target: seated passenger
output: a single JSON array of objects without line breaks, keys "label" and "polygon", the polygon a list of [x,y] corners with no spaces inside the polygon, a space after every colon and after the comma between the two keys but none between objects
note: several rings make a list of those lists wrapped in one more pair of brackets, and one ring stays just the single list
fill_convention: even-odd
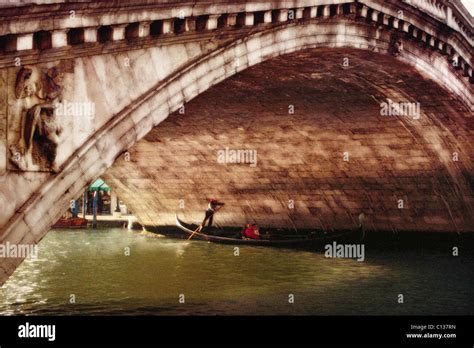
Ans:
[{"label": "seated passenger", "polygon": [[243,233],[243,238],[252,239],[260,239],[260,235],[258,226],[255,224],[251,224],[253,225],[246,225],[246,228]]},{"label": "seated passenger", "polygon": [[250,224],[245,224],[242,229],[241,232],[241,238],[244,239],[246,238],[246,231],[250,226]]}]

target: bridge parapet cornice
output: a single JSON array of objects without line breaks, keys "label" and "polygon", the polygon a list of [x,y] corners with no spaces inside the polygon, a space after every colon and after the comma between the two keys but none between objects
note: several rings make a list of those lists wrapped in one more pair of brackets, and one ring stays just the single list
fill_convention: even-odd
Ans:
[{"label": "bridge parapet cornice", "polygon": [[[458,64],[457,68],[472,82],[473,51],[472,18],[458,0],[270,0],[248,1],[240,0],[222,1],[178,1],[122,0],[118,8],[116,2],[100,0],[93,2],[87,0],[71,2],[58,0],[54,3],[3,7],[0,16],[0,55],[12,62],[7,56],[27,52],[48,49],[60,49],[85,44],[103,44],[109,41],[114,44],[129,39],[145,39],[149,36],[161,36],[165,37],[190,31],[208,33],[213,30],[231,27],[235,29],[260,25],[270,25],[295,20],[310,20],[317,17],[329,17],[345,14],[353,14],[355,18],[366,17],[368,21],[407,34],[407,38],[418,39],[428,46],[441,51]],[[288,14],[287,10],[296,10],[292,19]],[[225,15],[225,21],[218,20]],[[0,58],[0,68],[4,65]]]},{"label": "bridge parapet cornice", "polygon": [[[142,0],[121,0],[119,10],[116,3],[104,0],[67,2],[60,0],[43,4],[39,0],[35,0],[36,4],[28,4],[28,1],[23,1],[15,6],[15,2],[9,2],[10,6],[0,4],[1,16],[0,35],[22,33],[30,27],[34,28],[34,23],[25,26],[23,21],[38,20],[38,30],[50,30],[98,25],[118,24],[122,20],[136,16],[138,20],[155,20],[173,17],[179,14],[198,16],[198,15],[261,11],[282,8],[296,8],[354,2],[382,3],[405,4],[414,7],[451,27],[451,28],[462,32],[472,39],[473,18],[460,2],[460,0],[350,0],[261,0],[257,1],[237,0],[216,0],[212,1],[200,0],[191,1],[161,0],[156,1]],[[71,20],[71,11],[75,11],[80,20]],[[110,9],[114,9],[115,15],[110,17]],[[121,16],[121,12],[129,16]],[[147,11],[140,15],[140,11]]]},{"label": "bridge parapet cornice", "polygon": [[402,20],[424,32],[441,40],[448,42],[455,47],[470,64],[474,63],[472,54],[474,42],[473,27],[473,19],[461,3],[457,3],[458,0],[400,0],[370,0],[357,0],[357,2],[375,10]]},{"label": "bridge parapet cornice", "polygon": [[461,32],[468,37],[472,39],[472,29],[474,25],[474,19],[459,0],[402,0],[404,3],[417,8],[420,10],[441,21],[453,29]]}]

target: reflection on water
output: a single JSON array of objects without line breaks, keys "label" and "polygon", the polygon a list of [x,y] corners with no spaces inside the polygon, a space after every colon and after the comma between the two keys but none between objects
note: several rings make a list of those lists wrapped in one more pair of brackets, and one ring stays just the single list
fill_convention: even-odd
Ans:
[{"label": "reflection on water", "polygon": [[[220,315],[243,314],[284,315],[379,314],[474,314],[474,302],[472,298],[474,258],[455,258],[435,252],[385,252],[372,250],[366,247],[366,262],[344,259],[326,259],[322,253],[317,253],[259,247],[240,247],[240,256],[234,256],[234,247],[200,242],[192,242],[160,238],[154,234],[131,232],[119,229],[105,229],[96,231],[53,230],[39,244],[38,259],[25,261],[0,290],[0,314],[146,314],[169,315],[192,314]],[[404,294],[405,304],[397,304],[397,294]],[[186,296],[184,305],[177,302],[180,294]],[[288,303],[289,294],[294,294],[294,304]],[[71,295],[75,296],[76,303],[70,304]],[[129,247],[130,255],[125,255]]]}]

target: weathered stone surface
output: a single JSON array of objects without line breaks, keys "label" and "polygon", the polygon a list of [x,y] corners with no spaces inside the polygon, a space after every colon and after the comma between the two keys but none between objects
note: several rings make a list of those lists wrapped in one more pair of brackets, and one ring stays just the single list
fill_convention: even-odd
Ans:
[{"label": "weathered stone surface", "polygon": [[13,232],[7,236],[4,236],[4,238],[0,240],[1,243],[5,243],[8,241],[11,243],[19,243],[26,234],[29,233],[30,228],[23,219],[22,220],[21,217],[17,220],[15,228]]},{"label": "weathered stone surface", "polygon": [[[132,43],[121,40],[104,44],[90,42],[84,47],[64,47],[33,55],[31,33],[40,30],[61,30],[70,25],[75,27],[124,24],[129,20],[149,21],[163,18],[163,34],[172,29],[170,18],[176,17],[183,5],[174,8],[160,7],[141,13],[123,11],[119,13],[103,15],[114,2],[101,2],[99,11],[93,16],[75,21],[59,17],[39,23],[0,23],[0,30],[10,30],[21,35],[26,31],[27,41],[20,38],[19,47],[26,50],[1,55],[0,67],[13,67],[16,53],[24,64],[48,65],[59,59],[74,63],[71,78],[65,85],[64,98],[70,102],[92,103],[96,109],[93,117],[73,117],[65,122],[64,135],[59,148],[58,161],[68,178],[74,177],[74,169],[83,172],[81,179],[72,184],[47,174],[30,175],[8,172],[0,178],[0,237],[12,234],[18,218],[22,220],[40,202],[57,203],[49,213],[52,220],[64,209],[61,205],[73,198],[85,184],[98,177],[111,163],[113,157],[131,146],[147,129],[147,122],[141,119],[149,114],[142,109],[134,110],[142,104],[152,112],[153,124],[158,125],[167,115],[168,110],[175,110],[184,102],[233,74],[261,61],[297,50],[314,47],[344,47],[361,48],[376,52],[389,53],[393,29],[341,14],[340,8],[336,9],[338,15],[332,16],[327,5],[324,9],[328,18],[317,18],[311,21],[290,22],[235,29],[225,28],[210,32],[161,35],[158,40],[154,37],[140,38]],[[471,62],[472,52],[471,35],[458,28],[447,36],[438,30],[438,23],[431,18],[425,23],[417,11],[405,4],[409,10],[403,26],[410,20],[431,35],[436,32],[446,44],[444,52],[436,52],[419,41],[423,38],[404,39],[404,49],[397,59],[419,68],[425,75],[443,85],[472,107],[472,89],[467,78],[451,67],[445,51]],[[437,133],[438,125],[422,124],[426,127],[434,127],[434,134],[415,132],[425,146],[431,146],[457,187],[453,192],[457,198],[465,190],[462,184],[471,168],[455,169],[449,167],[449,151],[442,148],[450,143]],[[195,6],[187,15],[227,12],[229,16],[227,25],[235,24],[235,14],[245,11],[246,3]],[[336,200],[331,195],[332,185],[326,185],[321,194],[327,204],[319,208],[333,211],[338,207],[353,209],[358,205],[350,200]],[[357,144],[363,144],[366,153],[372,154],[370,146],[381,146],[390,153],[401,148],[392,149],[386,139],[359,139]],[[375,182],[365,181],[362,187],[372,189],[378,185],[386,185],[382,172],[363,174]],[[286,16],[288,3],[268,2],[261,6],[255,2],[248,8],[268,10],[274,7],[282,8],[281,15]],[[285,163],[284,159],[274,159],[274,175],[292,178],[302,175],[279,170],[279,166]],[[456,149],[462,149],[472,134],[451,129],[458,142]],[[395,171],[404,171],[425,165],[423,160],[419,163],[391,163]],[[31,14],[25,6],[2,12],[3,19],[18,10],[24,14],[23,19],[28,22]],[[465,224],[454,206],[450,219],[458,226]],[[397,16],[396,6],[392,5],[378,9],[388,16]],[[343,164],[336,167],[343,173],[338,179],[342,181],[348,178],[348,167]],[[290,5],[299,9],[317,3],[300,0]],[[403,220],[406,228],[411,224],[416,227],[417,217],[405,216]],[[334,174],[331,168],[323,168],[321,176],[330,179]],[[338,220],[344,226],[354,219],[347,213]],[[400,145],[419,144],[406,137],[398,140]],[[445,221],[444,214],[437,218],[435,213],[425,221]],[[373,8],[382,1],[366,0],[367,5]],[[45,183],[59,185],[53,190],[44,190]],[[48,230],[42,227],[34,237],[38,239]],[[267,215],[269,209],[258,209],[254,214]],[[458,104],[454,112],[470,113]],[[162,204],[174,202],[175,198],[161,198]],[[265,199],[272,211],[282,210]],[[273,224],[286,224],[288,219],[276,219]],[[299,205],[308,211],[319,206]],[[269,179],[260,179],[262,185],[270,185]],[[384,211],[392,210],[394,205],[383,206]],[[247,184],[244,180],[236,190],[241,190]],[[387,78],[386,84],[393,87],[394,81]],[[204,141],[211,140],[219,136],[205,136]],[[195,162],[203,157],[188,156]],[[105,152],[105,161],[96,160]],[[392,213],[388,219],[400,219]],[[377,164],[376,160],[370,159],[366,163]],[[446,200],[449,207],[455,198]],[[334,98],[330,101],[337,104],[340,99]],[[451,104],[451,100],[443,103],[442,107]],[[381,94],[387,90],[380,84]],[[389,198],[396,201],[396,195],[392,194]],[[408,24],[407,33],[414,24]],[[465,63],[464,72],[470,68]],[[360,168],[351,168],[355,173]],[[41,190],[45,196],[37,195]]]},{"label": "weathered stone surface", "polygon": [[[184,199],[185,205],[182,215],[195,221],[201,220],[206,204],[206,198],[216,197],[227,203],[217,218],[219,224],[240,225],[247,221],[256,221],[263,225],[292,227],[293,223],[300,227],[348,228],[357,225],[358,215],[363,212],[367,217],[368,228],[385,230],[460,231],[472,230],[471,214],[474,199],[467,179],[461,173],[471,173],[470,154],[473,131],[469,124],[468,111],[459,106],[457,111],[452,107],[457,104],[450,95],[431,82],[420,77],[416,71],[390,57],[355,50],[311,50],[279,58],[250,69],[214,87],[186,105],[185,114],[174,113],[129,150],[131,162],[118,159],[104,176],[143,223],[152,225],[172,224],[180,199]],[[420,102],[421,119],[380,116],[380,103],[387,100]],[[217,151],[224,149],[252,149],[257,151],[257,166],[217,163]],[[450,155],[457,150],[465,160],[453,162]],[[288,208],[288,200],[294,200],[295,210]],[[295,114],[289,114],[289,105],[294,105]],[[343,160],[344,152],[349,153],[349,162]],[[404,204],[402,209],[397,208],[401,198]],[[343,69],[345,57],[350,65]]]},{"label": "weathered stone surface", "polygon": [[6,170],[7,158],[7,149],[6,145],[7,141],[6,137],[7,125],[7,91],[6,87],[8,82],[7,81],[7,70],[3,68],[0,72],[0,175],[4,174]]}]

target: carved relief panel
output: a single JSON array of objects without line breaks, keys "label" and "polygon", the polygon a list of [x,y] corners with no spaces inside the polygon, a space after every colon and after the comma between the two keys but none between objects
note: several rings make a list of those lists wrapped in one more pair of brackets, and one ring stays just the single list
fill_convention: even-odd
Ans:
[{"label": "carved relief panel", "polygon": [[67,74],[72,75],[72,66],[64,61],[59,63],[42,66],[25,66],[10,70],[8,78],[8,108],[7,125],[8,169],[23,171],[49,171],[56,172],[60,169],[56,159],[57,153],[63,131],[62,122],[56,112],[56,108],[62,101],[64,84]]}]

